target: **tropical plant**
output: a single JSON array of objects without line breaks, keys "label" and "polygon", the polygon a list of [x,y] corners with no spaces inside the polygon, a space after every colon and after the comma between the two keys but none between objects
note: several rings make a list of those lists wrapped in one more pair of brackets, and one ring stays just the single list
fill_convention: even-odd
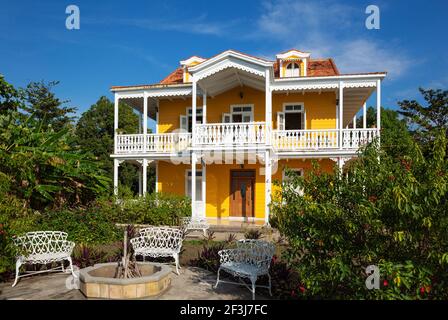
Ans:
[{"label": "tropical plant", "polygon": [[44,122],[36,120],[32,114],[24,122],[19,114],[9,110],[6,114],[0,115],[0,172],[11,178],[10,191],[19,198],[25,200],[25,206],[35,209],[40,209],[50,205],[54,207],[70,204],[80,204],[85,203],[108,191],[110,179],[104,176],[104,171],[100,169],[99,164],[87,153],[72,147],[72,137],[68,132],[68,128],[57,131],[44,127]]},{"label": "tropical plant", "polygon": [[[448,182],[446,152],[447,140],[444,132],[440,132],[432,144],[432,152],[425,157],[416,142],[412,144],[409,153],[394,157],[378,148],[377,142],[368,146],[342,175],[337,169],[331,174],[321,171],[315,162],[313,171],[304,177],[291,177],[291,188],[284,188],[279,198],[274,200],[271,223],[286,237],[289,245],[284,257],[300,278],[304,296],[318,298],[419,299],[423,298],[444,299],[448,298],[448,232]],[[381,277],[381,290],[368,290],[365,285],[366,269],[370,265],[378,265]],[[296,193],[297,187],[302,190],[303,194]]]}]

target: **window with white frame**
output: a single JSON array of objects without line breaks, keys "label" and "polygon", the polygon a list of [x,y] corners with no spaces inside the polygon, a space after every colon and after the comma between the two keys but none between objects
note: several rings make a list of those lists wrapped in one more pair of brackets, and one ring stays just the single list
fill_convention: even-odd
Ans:
[{"label": "window with white frame", "polygon": [[[202,201],[202,171],[200,170],[196,170],[196,201]],[[186,175],[186,182],[185,180],[186,186],[186,195],[190,197],[190,199],[192,194],[191,189],[191,182],[192,174],[191,170],[187,170]]]},{"label": "window with white frame", "polygon": [[285,76],[288,77],[299,77],[300,75],[300,68],[298,63],[294,62],[291,62],[287,64],[286,69]]},{"label": "window with white frame", "polygon": [[[188,108],[187,109],[187,115],[181,115],[180,118],[180,128],[186,131],[191,133],[192,131],[192,108],[190,107]],[[203,119],[202,108],[197,108],[196,111],[196,124],[201,124]]]},{"label": "window with white frame", "polygon": [[[285,168],[284,170],[283,168],[282,178],[283,186],[285,187],[286,184],[291,181],[296,177],[303,177],[304,173],[303,169],[301,168]],[[298,186],[293,190],[297,193],[301,195],[303,195],[303,190]]]},{"label": "window with white frame", "polygon": [[253,120],[253,106],[251,105],[235,105],[231,106],[231,119],[233,123],[250,122],[254,121]]},{"label": "window with white frame", "polygon": [[306,129],[306,116],[303,103],[288,103],[283,106],[283,112],[277,112],[277,128],[280,130],[301,130]]}]

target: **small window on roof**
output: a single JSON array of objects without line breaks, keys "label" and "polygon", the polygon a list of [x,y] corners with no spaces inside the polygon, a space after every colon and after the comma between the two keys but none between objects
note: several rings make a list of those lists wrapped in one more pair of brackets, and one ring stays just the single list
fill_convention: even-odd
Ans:
[{"label": "small window on roof", "polygon": [[286,69],[286,77],[299,77],[300,75],[300,69],[299,64],[295,62],[290,62],[292,63],[287,64]]}]

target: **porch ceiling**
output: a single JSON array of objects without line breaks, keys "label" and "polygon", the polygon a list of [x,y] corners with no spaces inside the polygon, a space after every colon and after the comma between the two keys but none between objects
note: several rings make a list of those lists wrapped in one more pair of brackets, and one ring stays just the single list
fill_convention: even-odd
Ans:
[{"label": "porch ceiling", "polygon": [[[121,97],[120,102],[125,103],[137,111],[143,113],[143,102],[144,98],[142,97],[137,97],[135,98],[122,98]],[[156,100],[152,98],[148,98],[148,117],[149,117],[155,120],[156,118],[156,110],[157,104]]]},{"label": "porch ceiling", "polygon": [[254,74],[235,68],[227,68],[208,77],[197,82],[202,89],[207,90],[207,95],[211,96],[213,97],[231,89],[238,86],[247,86],[261,91],[265,91],[265,78],[258,75]]},{"label": "porch ceiling", "polygon": [[370,96],[375,90],[375,88],[369,87],[364,87],[360,88],[344,88],[343,103],[343,126],[350,124],[352,120],[354,115],[359,111]]}]

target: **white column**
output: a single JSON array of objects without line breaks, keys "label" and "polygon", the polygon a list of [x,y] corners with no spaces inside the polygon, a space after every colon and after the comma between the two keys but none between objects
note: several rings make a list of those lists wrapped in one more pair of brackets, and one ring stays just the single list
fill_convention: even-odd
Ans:
[{"label": "white column", "polygon": [[355,114],[352,121],[353,123],[353,129],[356,129],[356,114]]},{"label": "white column", "polygon": [[377,93],[376,98],[377,116],[377,123],[376,125],[378,132],[381,128],[381,80],[377,80]]},{"label": "white column", "polygon": [[[143,112],[143,135],[144,133],[143,148],[143,149],[145,153],[147,149],[146,146],[146,142],[147,128],[148,110],[148,97],[146,92],[144,92]],[[144,179],[145,181],[145,176]],[[144,188],[145,190],[145,187]]]},{"label": "white column", "polygon": [[265,119],[268,126],[271,127],[272,123],[272,94],[270,86],[270,69],[268,68],[265,73]]},{"label": "white column", "polygon": [[366,107],[366,103],[364,103],[363,106],[363,129],[366,129],[367,125],[367,118]]},{"label": "white column", "polygon": [[271,164],[270,151],[266,149],[265,154],[265,224],[269,224],[269,220],[270,210],[269,206],[271,201],[271,189],[272,185],[271,180],[272,171]]},{"label": "white column", "polygon": [[[338,129],[339,127],[339,106],[337,102],[336,105],[336,125],[335,129]],[[337,90],[336,93],[336,98],[338,102],[339,99],[339,90]]]},{"label": "white column", "polygon": [[205,90],[203,90],[203,104],[202,111],[203,115],[202,119],[202,123],[205,124],[207,123],[207,94]]},{"label": "white column", "polygon": [[192,76],[192,121],[192,144],[195,144],[196,120],[197,99],[197,84],[195,79],[193,75]]},{"label": "white column", "polygon": [[119,161],[118,159],[114,159],[114,164],[113,181],[114,191],[114,195],[118,195],[118,175],[119,165]]},{"label": "white column", "polygon": [[158,134],[159,128],[158,129],[159,121],[159,100],[157,97],[157,103],[156,108],[157,106],[156,115],[156,132],[154,133]]},{"label": "white column", "polygon": [[270,138],[271,138],[272,118],[272,93],[270,83],[270,70],[271,69],[267,68],[265,74],[265,110],[266,132],[266,144],[270,144],[271,143]]},{"label": "white column", "polygon": [[203,210],[202,214],[205,219],[206,216],[206,166],[205,159],[202,159],[202,194]]},{"label": "white column", "polygon": [[142,172],[143,180],[142,184],[143,184],[142,188],[143,196],[146,196],[147,190],[147,171],[148,161],[147,159],[143,159],[142,164]]},{"label": "white column", "polygon": [[117,94],[115,92],[114,99],[114,153],[118,152],[117,151],[117,134],[119,115],[119,98]]},{"label": "white column", "polygon": [[197,217],[196,206],[196,196],[195,198],[196,192],[196,153],[192,151],[191,158],[191,201],[192,217]]},{"label": "white column", "polygon": [[339,149],[342,149],[343,143],[343,88],[344,84],[343,81],[340,81],[339,84]]}]

